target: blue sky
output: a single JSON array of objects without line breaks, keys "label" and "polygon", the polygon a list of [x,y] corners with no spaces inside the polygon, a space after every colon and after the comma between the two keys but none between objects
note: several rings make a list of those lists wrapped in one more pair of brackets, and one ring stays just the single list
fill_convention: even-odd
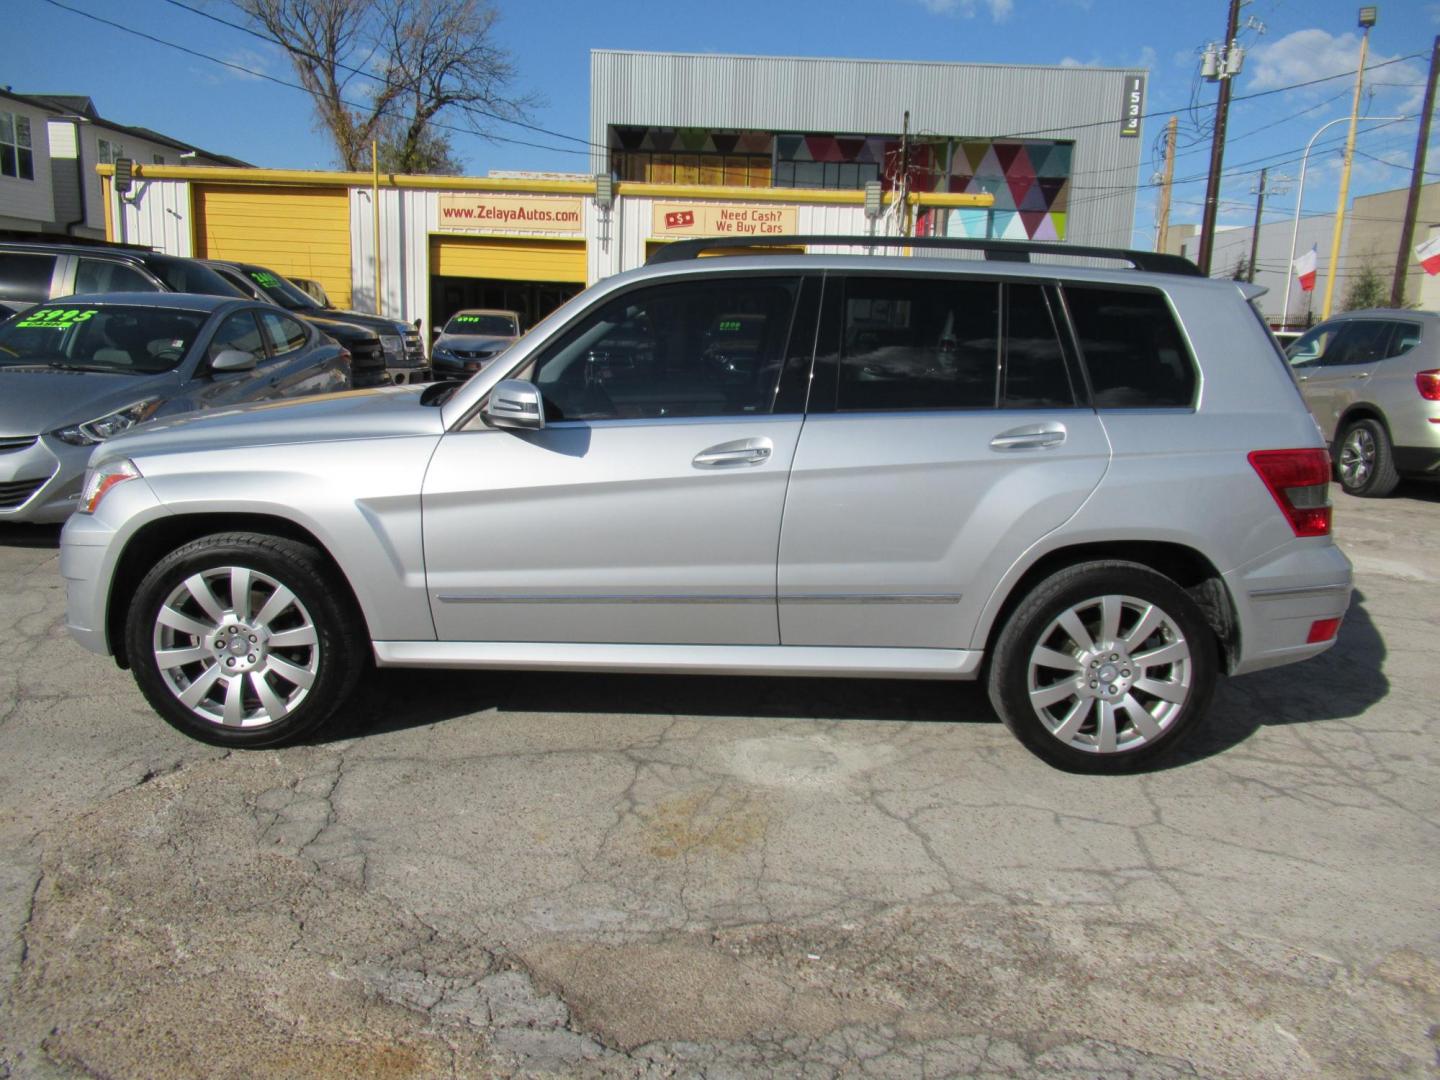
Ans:
[{"label": "blue sky", "polygon": [[[581,3],[569,0],[499,0],[498,40],[510,51],[519,74],[518,88],[544,99],[529,119],[554,135],[497,125],[494,133],[512,142],[457,135],[455,146],[470,173],[482,175],[492,169],[589,170],[579,139],[587,139],[590,48],[912,59],[1054,65],[1144,66],[1150,69],[1145,111],[1164,113],[1145,120],[1145,154],[1137,176],[1114,181],[1139,185],[1133,244],[1146,248],[1153,238],[1159,139],[1172,110],[1181,117],[1181,144],[1172,222],[1199,221],[1210,142],[1195,120],[1208,121],[1215,94],[1214,84],[1194,84],[1199,48],[1223,35],[1226,0],[1181,3],[1097,0],[732,0],[722,6],[639,0]],[[154,129],[266,167],[331,168],[336,161],[303,93],[257,77],[255,72],[293,81],[293,72],[280,49],[160,0],[61,0],[68,5],[238,66],[239,71],[109,27],[40,0],[10,0],[1,84],[22,92],[88,94],[108,118]],[[1270,196],[1265,221],[1286,220],[1293,211],[1301,150],[1320,124],[1349,113],[1352,77],[1238,102],[1231,111],[1221,224],[1248,224],[1253,216],[1253,186],[1261,165],[1292,177],[1290,194]],[[1353,70],[1358,56],[1357,4],[1327,0],[1252,0],[1241,17],[1264,25],[1241,34],[1249,55],[1234,91],[1238,97]],[[1419,110],[1431,40],[1440,29],[1440,2],[1383,2],[1370,43],[1370,64],[1421,54],[1369,72],[1362,114],[1415,117]],[[1415,120],[1361,126],[1351,196],[1408,185],[1417,127]],[[1333,211],[1345,125],[1339,123],[1322,136],[1310,158],[1304,213]],[[1440,180],[1440,125],[1434,125],[1427,179]],[[223,18],[237,19],[227,0],[186,0]]]}]

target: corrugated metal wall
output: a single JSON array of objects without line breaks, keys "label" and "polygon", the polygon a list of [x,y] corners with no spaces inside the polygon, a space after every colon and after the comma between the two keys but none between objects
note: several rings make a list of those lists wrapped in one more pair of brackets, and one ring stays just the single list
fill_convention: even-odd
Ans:
[{"label": "corrugated metal wall", "polygon": [[136,180],[131,192],[122,198],[111,189],[111,210],[114,233],[113,239],[129,243],[146,245],[169,254],[187,257],[193,257],[190,185],[188,181]]},{"label": "corrugated metal wall", "polygon": [[[1150,141],[1143,128],[1139,138],[1120,137],[1124,77],[1145,73],[1139,69],[1047,68],[993,65],[591,51],[591,141],[604,146],[608,125],[641,125],[796,132],[886,134],[900,132],[904,110],[909,110],[911,132],[974,137],[1026,136],[1075,142],[1067,239],[1077,243],[1130,247],[1140,155]],[[594,150],[592,171],[607,172],[606,150]]]}]

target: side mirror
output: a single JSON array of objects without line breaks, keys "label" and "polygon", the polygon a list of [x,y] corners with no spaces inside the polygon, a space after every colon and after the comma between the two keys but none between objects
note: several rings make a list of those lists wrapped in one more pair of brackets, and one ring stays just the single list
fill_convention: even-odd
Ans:
[{"label": "side mirror", "polygon": [[516,379],[505,379],[494,386],[482,411],[482,418],[487,425],[498,428],[537,430],[544,428],[544,413],[543,400],[538,388],[528,381]]},{"label": "side mirror", "polygon": [[240,372],[254,369],[257,363],[253,354],[240,350],[228,349],[223,351],[210,362],[211,371],[217,373]]}]

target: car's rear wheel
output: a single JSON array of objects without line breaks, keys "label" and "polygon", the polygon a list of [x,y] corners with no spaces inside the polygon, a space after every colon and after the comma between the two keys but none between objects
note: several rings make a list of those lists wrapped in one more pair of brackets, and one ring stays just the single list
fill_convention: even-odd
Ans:
[{"label": "car's rear wheel", "polygon": [[1373,419],[1361,419],[1347,426],[1341,436],[1337,464],[1337,473],[1343,489],[1349,494],[1360,497],[1386,497],[1398,486],[1400,477],[1395,465],[1393,451],[1384,425]]},{"label": "car's rear wheel", "polygon": [[1028,748],[1056,767],[1083,772],[1117,772],[1132,769],[1172,750],[1203,716],[1212,697],[1217,671],[1216,637],[1196,603],[1170,579],[1136,563],[1109,561],[1081,564],[1058,572],[1037,585],[1014,611],[998,637],[990,665],[990,699],[1004,722]]},{"label": "car's rear wheel", "polygon": [[293,741],[317,729],[347,702],[363,664],[363,643],[353,628],[364,624],[349,608],[348,591],[316,549],[290,539],[238,532],[202,537],[165,556],[142,580],[127,616],[126,643],[136,681],[153,707],[178,730],[203,741],[234,747],[263,747]]}]

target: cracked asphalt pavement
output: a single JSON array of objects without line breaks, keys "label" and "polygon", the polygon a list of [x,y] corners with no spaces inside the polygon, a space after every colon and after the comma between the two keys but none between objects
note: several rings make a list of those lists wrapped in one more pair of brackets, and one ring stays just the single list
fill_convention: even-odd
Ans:
[{"label": "cracked asphalt pavement", "polygon": [[355,713],[317,743],[234,755],[184,739],[148,710],[127,674],[67,640],[54,529],[4,528],[0,549],[0,1080],[10,1077],[939,1076],[1024,1077],[1436,1077],[1440,1033],[1440,800],[1436,663],[1439,491],[1411,486],[1389,501],[1337,499],[1337,534],[1358,568],[1358,592],[1335,649],[1312,662],[1222,683],[1207,727],[1180,758],[1144,775],[1101,779],[1053,772],[1007,735],[976,686],[932,683],[392,672],[376,674]]}]

